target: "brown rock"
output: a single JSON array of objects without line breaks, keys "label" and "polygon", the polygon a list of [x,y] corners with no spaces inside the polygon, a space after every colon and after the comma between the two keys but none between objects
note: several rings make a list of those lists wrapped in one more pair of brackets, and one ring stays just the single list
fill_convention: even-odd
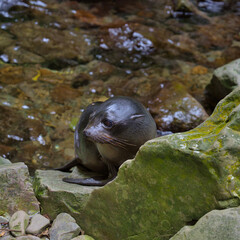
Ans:
[{"label": "brown rock", "polygon": [[181,132],[189,130],[194,128],[207,119],[208,115],[204,109],[199,102],[190,95],[181,84],[177,83],[168,83],[170,82],[164,84],[164,86],[148,103],[150,110],[157,124],[158,128],[165,131],[177,132]]},{"label": "brown rock", "polygon": [[67,101],[72,100],[80,95],[79,91],[70,87],[70,86],[63,84],[56,86],[51,93],[51,96],[52,100],[58,103],[63,103]]}]

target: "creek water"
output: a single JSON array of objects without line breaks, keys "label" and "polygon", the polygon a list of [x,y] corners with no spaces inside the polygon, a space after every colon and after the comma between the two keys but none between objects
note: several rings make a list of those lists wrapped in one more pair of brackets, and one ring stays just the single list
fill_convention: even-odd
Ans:
[{"label": "creek water", "polygon": [[204,94],[204,89],[211,79],[214,69],[240,57],[240,1],[194,1],[162,0],[102,1],[12,0],[0,0],[0,156],[7,158],[14,162],[24,161],[32,171],[37,168],[47,169],[62,165],[74,157],[74,147],[73,138],[74,128],[81,113],[88,104],[94,101],[102,101],[114,95],[124,95],[131,96],[141,101],[153,115],[160,130],[176,132],[188,130],[197,126],[211,113]]}]

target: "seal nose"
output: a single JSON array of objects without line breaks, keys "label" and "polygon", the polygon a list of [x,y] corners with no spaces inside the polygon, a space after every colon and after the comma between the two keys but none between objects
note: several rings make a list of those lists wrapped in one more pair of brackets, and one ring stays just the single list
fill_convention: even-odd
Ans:
[{"label": "seal nose", "polygon": [[83,131],[84,136],[89,137],[90,135],[90,134],[86,129],[84,130]]}]

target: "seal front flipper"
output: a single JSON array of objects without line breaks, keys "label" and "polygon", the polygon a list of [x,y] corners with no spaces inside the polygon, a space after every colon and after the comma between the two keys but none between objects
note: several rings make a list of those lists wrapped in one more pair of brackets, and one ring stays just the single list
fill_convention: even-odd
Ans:
[{"label": "seal front flipper", "polygon": [[65,182],[69,183],[73,183],[85,186],[103,186],[109,182],[115,179],[117,175],[117,170],[115,166],[108,162],[107,165],[108,165],[109,175],[107,179],[103,179],[104,177],[105,176],[99,177],[101,176],[97,176],[90,178],[80,178],[76,179],[72,178],[63,178],[62,180]]},{"label": "seal front flipper", "polygon": [[103,186],[114,179],[115,177],[114,178],[102,179],[88,178],[82,179],[84,178],[80,179],[82,178],[77,179],[71,178],[64,178],[62,179],[64,182],[77,184],[85,186]]},{"label": "seal front flipper", "polygon": [[77,166],[84,169],[85,170],[86,170],[88,169],[81,164],[80,163],[79,158],[77,157],[75,158],[70,162],[63,166],[58,168],[54,168],[54,170],[58,170],[64,172],[69,172],[71,168],[75,167],[76,166]]}]

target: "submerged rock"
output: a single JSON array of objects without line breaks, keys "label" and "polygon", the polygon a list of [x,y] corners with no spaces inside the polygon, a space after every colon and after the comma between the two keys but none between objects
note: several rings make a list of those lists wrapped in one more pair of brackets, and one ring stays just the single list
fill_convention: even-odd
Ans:
[{"label": "submerged rock", "polygon": [[219,239],[224,240],[228,240],[230,239],[235,240],[239,239],[240,231],[240,207],[236,208],[232,208],[224,210],[214,210],[210,212],[205,215],[193,226],[185,226],[173,237],[170,240],[208,240]]},{"label": "submerged rock", "polygon": [[198,219],[206,213],[213,209],[230,205],[239,204],[240,188],[239,170],[240,160],[240,123],[240,86],[220,102],[211,116],[200,126],[188,132],[175,134],[151,140],[141,147],[134,161],[127,161],[120,169],[116,180],[92,192],[79,222],[85,232],[98,239],[108,240],[113,239],[168,239],[187,223]]},{"label": "submerged rock", "polygon": [[214,72],[213,77],[210,84],[207,86],[206,91],[207,96],[209,99],[210,104],[214,107],[217,103],[219,101],[232,91],[234,89],[238,86],[240,86],[240,59],[231,62],[221,67],[216,69]]},{"label": "submerged rock", "polygon": [[46,61],[50,61],[49,66],[54,68],[58,65],[62,65],[66,67],[66,65],[77,64],[77,62],[89,62],[93,58],[90,52],[93,47],[90,43],[93,40],[85,32],[72,30],[72,31],[65,30],[61,31],[57,29],[43,27],[33,21],[21,23],[16,24],[11,27],[10,32],[15,35],[18,39],[20,47],[22,47],[30,52],[33,52],[44,58]]},{"label": "submerged rock", "polygon": [[[17,211],[17,210],[21,209],[29,213],[39,212],[39,203],[34,195],[27,166],[23,163],[19,162],[20,163],[8,164],[0,165],[0,215],[8,214],[11,215]],[[6,189],[10,189],[7,192]]]},{"label": "submerged rock", "polygon": [[158,127],[166,131],[179,132],[183,132],[194,128],[207,119],[208,115],[201,104],[192,96],[189,94],[182,84],[178,83],[163,83],[164,86],[148,103],[150,110],[153,115]]}]

